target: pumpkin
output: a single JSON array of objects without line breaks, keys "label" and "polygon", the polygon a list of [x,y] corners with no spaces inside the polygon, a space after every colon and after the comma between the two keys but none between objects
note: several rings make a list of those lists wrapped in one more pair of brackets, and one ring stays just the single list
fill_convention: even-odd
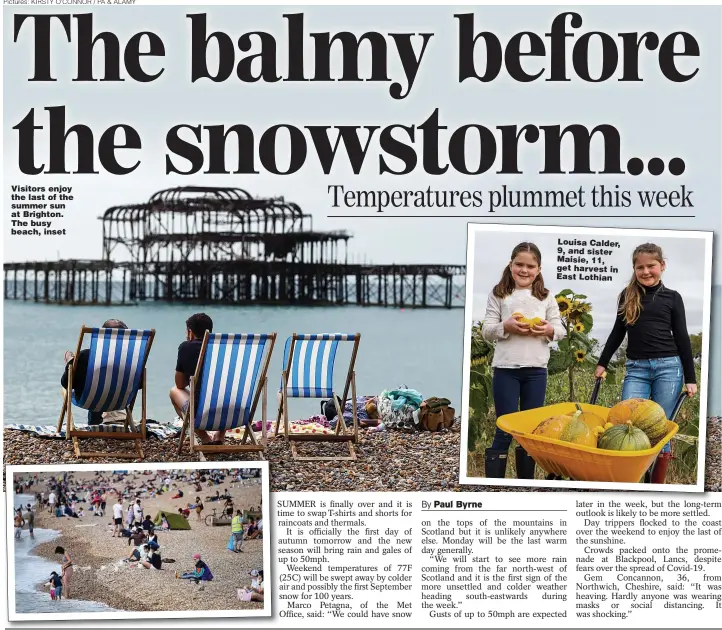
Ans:
[{"label": "pumpkin", "polygon": [[608,421],[616,425],[630,422],[645,433],[650,441],[651,445],[655,445],[664,438],[667,433],[667,418],[661,406],[655,402],[650,400],[635,398],[620,402],[609,410]]},{"label": "pumpkin", "polygon": [[543,320],[539,317],[528,318],[520,312],[513,312],[512,317],[521,323],[529,325],[531,327],[539,325]]},{"label": "pumpkin", "polygon": [[563,415],[559,416],[553,416],[543,421],[534,429],[533,434],[555,439],[559,439],[562,431],[567,423],[571,420],[571,416],[567,415]]},{"label": "pumpkin", "polygon": [[580,412],[579,419],[589,426],[590,429],[594,429],[597,427],[603,427],[606,421],[600,416],[591,412],[584,412],[581,407],[577,402],[576,404],[578,412]]},{"label": "pumpkin", "polygon": [[592,447],[597,447],[597,436],[596,432],[580,419],[581,414],[578,410],[566,424],[563,429],[559,438],[561,441]]},{"label": "pumpkin", "polygon": [[645,450],[651,448],[650,440],[644,431],[635,426],[630,422],[623,424],[618,424],[608,429],[598,437],[598,448],[606,450],[627,451],[632,451]]}]

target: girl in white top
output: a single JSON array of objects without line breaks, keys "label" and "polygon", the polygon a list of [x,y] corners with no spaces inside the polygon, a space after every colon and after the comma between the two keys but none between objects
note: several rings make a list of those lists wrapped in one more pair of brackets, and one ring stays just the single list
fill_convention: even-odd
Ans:
[{"label": "girl in white top", "polygon": [[[547,369],[550,353],[549,343],[563,339],[565,333],[555,298],[545,286],[541,271],[541,253],[535,244],[524,242],[516,246],[498,284],[494,288],[489,296],[482,329],[483,339],[496,342],[493,363],[493,392],[496,417],[543,406],[546,392]],[[497,428],[491,448],[486,450],[486,477],[501,478],[505,477],[507,454],[513,437]],[[530,479],[534,477],[534,460],[519,446],[516,451],[517,477]]]}]

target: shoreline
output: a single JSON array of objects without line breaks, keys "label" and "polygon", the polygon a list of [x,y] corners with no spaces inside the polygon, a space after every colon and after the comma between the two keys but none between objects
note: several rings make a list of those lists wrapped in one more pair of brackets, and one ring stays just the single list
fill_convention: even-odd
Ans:
[{"label": "shoreline", "polygon": [[[296,461],[292,459],[287,444],[282,437],[270,438],[264,456],[269,462],[271,491],[327,491],[346,492],[350,491],[439,492],[459,491],[470,492],[519,492],[522,486],[459,485],[458,476],[461,443],[460,422],[456,421],[450,430],[437,433],[421,432],[407,434],[396,430],[378,431],[360,430],[356,461]],[[4,429],[5,464],[89,463],[74,457],[72,443],[65,440],[42,438],[21,431]],[[722,492],[722,418],[707,418],[705,492]],[[144,443],[145,462],[174,462],[193,461],[186,447],[181,457],[177,453],[177,440],[159,440],[153,437]],[[208,463],[226,461],[253,460],[249,455],[221,454],[212,456]],[[317,445],[316,449],[339,454],[339,445]],[[556,489],[531,486],[531,491],[569,491],[564,488]],[[97,463],[123,463],[115,458],[98,458]],[[314,445],[303,445],[299,448],[313,449]]]},{"label": "shoreline", "polygon": [[[16,581],[15,600],[15,614],[59,613],[116,612],[108,603],[98,600],[72,599],[64,599],[60,602],[54,602],[50,599],[48,589],[43,588],[48,578],[39,581],[26,575],[24,582],[32,584],[32,591],[19,590]],[[50,558],[45,554],[38,553],[38,548],[44,545],[55,545],[62,537],[61,531],[43,528],[35,528],[35,538],[30,538],[26,530],[22,540],[29,541],[32,546],[23,550],[16,547],[14,552],[25,551],[24,566],[26,571],[29,564],[36,569],[43,568],[47,570],[46,576],[53,570],[57,570],[57,561],[56,557]],[[18,570],[18,561],[17,557],[15,563],[16,579]],[[49,540],[41,541],[37,539],[49,538]]]},{"label": "shoreline", "polygon": [[[265,604],[258,602],[242,602],[236,598],[236,589],[251,580],[247,576],[251,568],[263,568],[263,540],[246,541],[243,554],[233,554],[226,549],[231,527],[209,527],[191,515],[191,530],[157,531],[164,561],[163,570],[144,569],[122,562],[134,547],[128,545],[128,538],[112,538],[112,514],[99,517],[90,512],[81,518],[55,517],[44,508],[36,512],[36,532],[54,531],[58,534],[35,545],[27,554],[59,566],[59,556],[54,552],[57,545],[63,546],[72,556],[74,570],[70,584],[72,597],[63,600],[54,612],[63,614],[62,606],[66,602],[88,602],[111,608],[101,611],[127,613],[193,611],[228,611],[228,616],[242,616],[244,610],[262,610]],[[186,580],[175,579],[175,572],[192,570],[192,553],[200,553],[214,573],[214,580],[203,583],[202,589]],[[235,486],[229,491],[238,505],[260,504],[260,486]],[[141,499],[146,512],[153,517],[158,510],[175,511],[168,492],[160,497]],[[46,577],[40,575],[34,584],[38,596],[50,600],[47,589],[42,588]],[[180,484],[188,501],[193,490],[185,484]],[[208,502],[203,517],[211,512],[213,504]],[[210,488],[204,488],[202,495],[210,494]],[[39,485],[32,488],[31,492],[43,489]],[[230,481],[224,485],[212,489],[230,487]],[[23,530],[23,539],[28,538],[27,530]]]}]

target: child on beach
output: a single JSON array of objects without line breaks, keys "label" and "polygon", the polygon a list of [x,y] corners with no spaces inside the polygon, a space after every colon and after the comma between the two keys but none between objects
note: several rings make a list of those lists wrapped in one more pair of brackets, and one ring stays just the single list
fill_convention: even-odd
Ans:
[{"label": "child on beach", "polygon": [[[545,286],[541,271],[541,253],[535,244],[523,241],[512,250],[509,264],[505,267],[500,280],[489,295],[482,330],[483,339],[496,343],[493,362],[493,394],[496,417],[544,406],[547,380],[547,366],[550,355],[549,343],[565,338],[566,332],[562,324],[556,299]],[[486,449],[485,472],[487,478],[504,478],[512,436],[497,428],[491,447]],[[517,478],[534,479],[534,461],[520,445],[515,452]],[[532,325],[519,321],[523,318],[537,321]]]},{"label": "child on beach", "polygon": [[237,594],[240,601],[251,601],[264,602],[264,587],[263,583],[264,579],[262,569],[254,569],[248,572],[251,579],[252,577],[250,586],[238,590]]},{"label": "child on beach", "polygon": [[[666,264],[661,247],[652,243],[645,243],[635,249],[632,256],[633,274],[627,286],[619,296],[615,324],[606,342],[595,372],[595,377],[602,377],[612,357],[627,336],[626,371],[623,384],[622,399],[639,398],[650,399],[661,405],[668,419],[672,415],[677,398],[684,389],[690,398],[697,393],[695,366],[686,320],[684,303],[680,294],[664,285],[661,280]],[[651,483],[664,483],[669,462],[672,457],[670,444],[666,443],[654,465],[651,474]]]},{"label": "child on beach", "polygon": [[52,600],[62,600],[62,579],[54,570],[50,575],[49,581],[50,587],[50,594]]},{"label": "child on beach", "polygon": [[213,576],[207,564],[201,560],[200,554],[194,554],[192,558],[196,561],[194,570],[192,572],[188,572],[181,574],[176,573],[176,578],[183,579],[190,579],[197,583],[201,581],[212,581]]}]

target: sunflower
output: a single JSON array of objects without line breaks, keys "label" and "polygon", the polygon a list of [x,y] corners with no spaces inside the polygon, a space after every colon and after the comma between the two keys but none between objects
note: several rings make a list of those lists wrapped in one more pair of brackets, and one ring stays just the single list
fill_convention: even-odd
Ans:
[{"label": "sunflower", "polygon": [[558,296],[556,299],[558,306],[560,314],[563,315],[568,314],[571,308],[571,303],[566,297],[562,296]]},{"label": "sunflower", "polygon": [[576,322],[574,326],[575,333],[576,332],[580,333],[584,332],[585,328],[582,322]]},{"label": "sunflower", "polygon": [[581,350],[576,350],[574,353],[576,361],[580,363],[584,361],[586,355],[586,351],[579,349]]}]

